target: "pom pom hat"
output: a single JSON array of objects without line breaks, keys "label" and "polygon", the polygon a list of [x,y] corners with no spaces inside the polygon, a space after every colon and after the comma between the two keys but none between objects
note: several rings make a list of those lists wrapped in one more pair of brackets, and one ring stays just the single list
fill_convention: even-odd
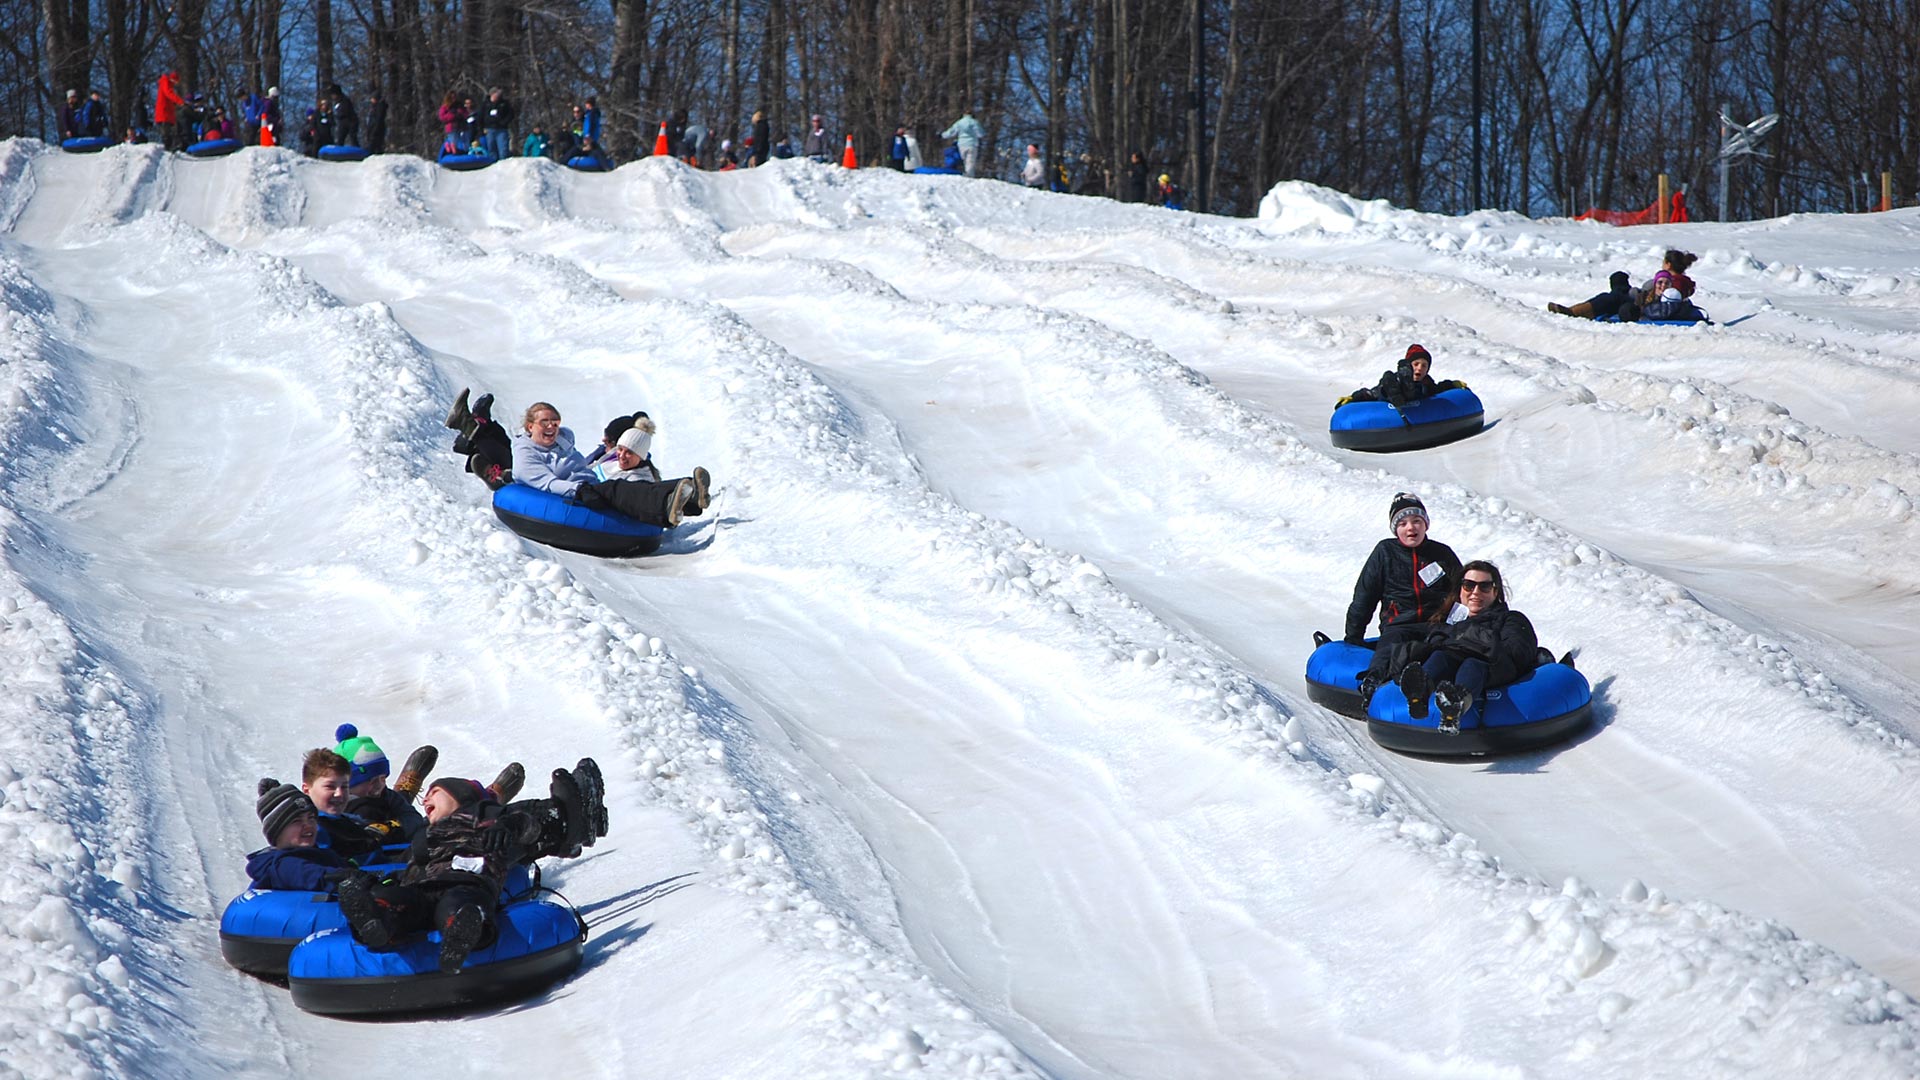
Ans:
[{"label": "pom pom hat", "polygon": [[310,797],[295,785],[276,781],[270,778],[264,778],[258,783],[256,811],[261,821],[264,835],[269,844],[275,843],[281,831],[304,814],[317,814],[317,810]]},{"label": "pom pom hat", "polygon": [[631,451],[644,460],[650,452],[651,440],[656,427],[651,420],[641,416],[635,423],[617,439],[617,446]]},{"label": "pom pom hat", "polygon": [[371,738],[359,735],[355,726],[349,723],[340,725],[334,734],[339,741],[334,751],[349,762],[350,771],[349,786],[357,786],[376,777],[390,775],[390,765],[385,754]]},{"label": "pom pom hat", "polygon": [[1396,495],[1390,506],[1390,529],[1396,530],[1399,523],[1407,517],[1418,517],[1424,520],[1431,521],[1422,501],[1417,495],[1403,492]]}]

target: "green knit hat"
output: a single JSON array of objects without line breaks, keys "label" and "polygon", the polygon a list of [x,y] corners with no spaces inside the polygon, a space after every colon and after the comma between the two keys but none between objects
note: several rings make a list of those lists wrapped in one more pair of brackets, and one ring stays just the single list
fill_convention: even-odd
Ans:
[{"label": "green knit hat", "polygon": [[350,768],[349,786],[357,786],[375,777],[390,775],[390,766],[387,757],[378,745],[369,737],[360,736],[355,726],[350,723],[339,725],[335,733],[338,743],[334,751],[348,761]]}]

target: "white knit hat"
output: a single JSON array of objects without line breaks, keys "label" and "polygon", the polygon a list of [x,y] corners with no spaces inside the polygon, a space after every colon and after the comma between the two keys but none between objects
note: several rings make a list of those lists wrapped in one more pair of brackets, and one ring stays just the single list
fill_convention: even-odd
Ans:
[{"label": "white knit hat", "polygon": [[617,447],[631,451],[644,460],[649,455],[654,426],[650,419],[644,418],[620,435],[616,443]]}]

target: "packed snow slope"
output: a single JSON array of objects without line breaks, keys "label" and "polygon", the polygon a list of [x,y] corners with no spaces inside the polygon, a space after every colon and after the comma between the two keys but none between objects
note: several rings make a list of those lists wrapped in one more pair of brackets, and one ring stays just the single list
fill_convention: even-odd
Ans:
[{"label": "packed snow slope", "polygon": [[[331,1076],[341,1052],[541,1076],[1304,1078],[1910,1077],[1920,1072],[1915,708],[1920,705],[1919,217],[1916,212],[1629,230],[1492,213],[1445,219],[1283,183],[1251,220],[1216,219],[968,180],[787,164],[720,175],[653,160],[592,176],[520,159],[464,175],[396,155],[347,166],[257,148],[209,162],[129,146],[79,158],[16,139],[0,145],[0,657],[0,843],[0,1076]],[[515,757],[535,776],[593,754],[609,775],[613,834],[548,876],[594,924],[582,972],[531,1002],[405,1024],[353,1025],[310,1016],[220,961],[215,925],[260,837],[251,792],[349,719],[395,755],[431,740],[447,773],[485,776]],[[1315,628],[1338,632],[1355,576],[1397,490],[1424,495],[1438,539],[1499,564],[1549,648],[1574,649],[1595,690],[1595,728],[1553,751],[1475,763],[1403,759],[1308,700],[1301,677]],[[648,559],[605,562],[531,546],[502,530],[440,423],[460,386],[496,393],[504,418],[545,399],[590,443],[609,416],[646,408],[668,473],[710,468],[716,500]],[[1420,342],[1488,404],[1488,431],[1417,454],[1366,457],[1329,447],[1329,405]],[[1602,326],[1545,313],[1598,291],[1613,268],[1646,278],[1667,245],[1695,250],[1709,328]]]}]

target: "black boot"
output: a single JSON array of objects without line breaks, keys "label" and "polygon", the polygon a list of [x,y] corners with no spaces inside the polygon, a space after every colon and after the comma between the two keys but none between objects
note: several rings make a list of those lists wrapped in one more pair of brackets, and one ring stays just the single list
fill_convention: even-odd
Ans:
[{"label": "black boot", "polygon": [[1439,730],[1444,734],[1458,734],[1460,730],[1460,719],[1473,705],[1473,696],[1470,691],[1450,681],[1441,681],[1435,689],[1435,701],[1439,708],[1440,715]]},{"label": "black boot", "polygon": [[573,774],[564,769],[555,769],[551,775],[550,794],[560,813],[559,835],[548,844],[548,849],[553,856],[570,859],[580,855],[592,832],[592,822]]},{"label": "black boot", "polygon": [[1369,671],[1364,673],[1359,682],[1360,701],[1363,711],[1368,708],[1374,695],[1383,681],[1376,673]]},{"label": "black boot", "polygon": [[1431,688],[1427,674],[1419,663],[1409,663],[1403,670],[1397,681],[1407,701],[1409,718],[1416,720],[1423,720],[1428,716]]},{"label": "black boot", "polygon": [[445,421],[445,426],[450,429],[464,432],[473,418],[468,406],[469,388],[463,388],[460,392]]},{"label": "black boot", "polygon": [[486,423],[491,421],[490,411],[495,397],[489,393],[483,395],[472,403],[470,410],[471,417],[479,423]]},{"label": "black boot", "polygon": [[439,971],[451,973],[460,971],[474,947],[479,941],[485,928],[485,914],[476,904],[463,904],[451,915],[441,930],[442,936],[439,955]]},{"label": "black boot", "polygon": [[597,838],[607,835],[609,826],[605,800],[605,787],[603,775],[593,758],[583,758],[578,763],[573,774],[582,792],[584,806],[590,826],[590,834],[585,841],[586,846],[592,846]]},{"label": "black boot", "polygon": [[386,947],[392,941],[392,930],[387,921],[385,911],[372,894],[372,878],[363,872],[353,871],[345,875],[336,886],[339,903],[353,937],[369,947],[377,949]]}]

